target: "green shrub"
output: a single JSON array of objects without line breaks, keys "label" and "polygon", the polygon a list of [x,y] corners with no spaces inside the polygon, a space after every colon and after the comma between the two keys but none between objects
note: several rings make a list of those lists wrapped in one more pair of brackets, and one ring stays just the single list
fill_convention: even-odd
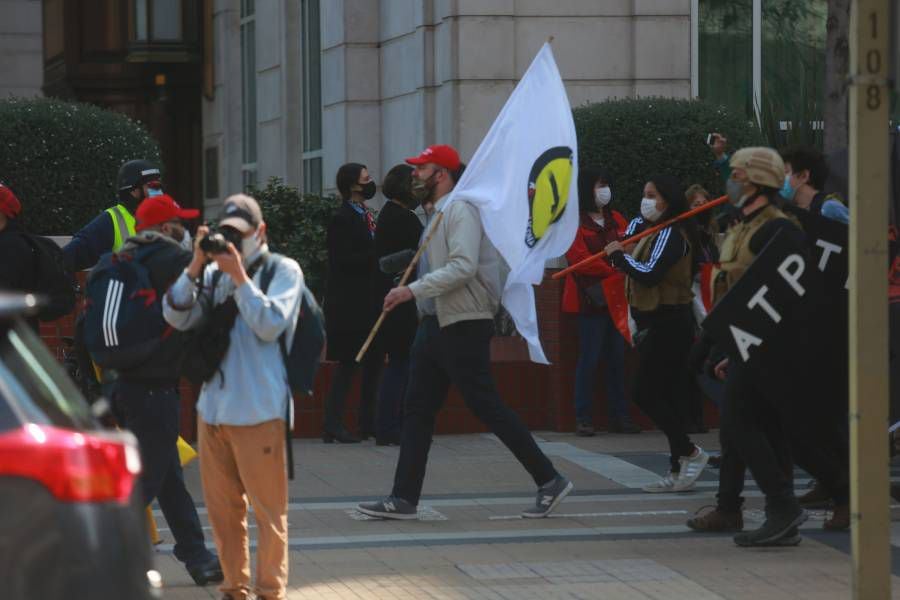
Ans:
[{"label": "green shrub", "polygon": [[323,198],[318,196],[301,194],[296,188],[285,185],[277,178],[271,178],[264,188],[249,191],[260,203],[267,226],[270,248],[274,251],[285,255],[297,260],[303,270],[306,284],[320,301],[323,297],[327,270],[326,232],[328,223],[337,205],[335,198]]},{"label": "green shrub", "polygon": [[696,182],[707,188],[715,197],[724,193],[724,183],[712,165],[713,155],[706,143],[708,132],[722,132],[728,139],[730,151],[744,146],[764,144],[763,138],[756,126],[747,122],[744,117],[730,112],[724,108],[701,101],[660,98],[614,100],[582,106],[573,110],[577,134],[580,166],[603,166],[614,180],[615,208],[630,217],[638,214],[644,185],[649,177],[664,172],[678,177],[685,189]]},{"label": "green shrub", "polygon": [[46,98],[30,99],[0,99],[0,179],[14,191],[22,203],[24,226],[36,233],[61,235],[72,234],[114,202],[116,190],[115,179],[120,165],[129,159],[142,158],[159,162],[159,147],[141,125],[124,115],[91,105]]}]

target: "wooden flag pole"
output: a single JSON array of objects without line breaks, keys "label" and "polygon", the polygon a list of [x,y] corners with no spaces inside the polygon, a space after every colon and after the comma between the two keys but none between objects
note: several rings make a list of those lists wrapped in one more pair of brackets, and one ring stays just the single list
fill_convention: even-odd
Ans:
[{"label": "wooden flag pole", "polygon": [[[636,242],[657,232],[675,223],[692,217],[727,202],[728,198],[727,195],[715,199],[687,212],[681,214],[676,217],[649,228],[640,233],[621,241],[621,245],[626,245]],[[606,256],[606,251],[601,251],[553,274],[551,279],[558,279],[584,265]]]},{"label": "wooden flag pole", "polygon": [[[398,287],[404,286],[410,277],[413,270],[416,266],[423,252],[427,247],[436,231],[444,213],[439,211],[433,221],[429,233],[421,245],[420,245],[401,278]],[[355,360],[359,364],[369,348],[387,315],[387,311],[383,310],[357,355]]]}]

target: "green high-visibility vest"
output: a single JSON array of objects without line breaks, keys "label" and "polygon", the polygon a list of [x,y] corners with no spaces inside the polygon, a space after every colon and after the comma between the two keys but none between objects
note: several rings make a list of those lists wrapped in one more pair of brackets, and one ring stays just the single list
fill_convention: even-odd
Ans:
[{"label": "green high-visibility vest", "polygon": [[129,212],[127,208],[120,204],[105,210],[112,220],[114,231],[114,243],[111,252],[118,252],[125,240],[136,234],[135,227],[136,222],[134,216]]}]

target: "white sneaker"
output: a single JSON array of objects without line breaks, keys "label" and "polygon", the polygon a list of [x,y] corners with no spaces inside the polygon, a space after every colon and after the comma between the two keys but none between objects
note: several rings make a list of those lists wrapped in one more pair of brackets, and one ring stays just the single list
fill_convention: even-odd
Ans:
[{"label": "white sneaker", "polygon": [[709,461],[709,455],[698,446],[695,446],[695,451],[689,456],[679,458],[680,466],[680,471],[674,486],[676,492],[684,491],[693,488],[694,484],[701,474]]},{"label": "white sneaker", "polygon": [[650,493],[663,493],[675,491],[676,482],[678,477],[677,473],[668,472],[668,474],[659,480],[643,487],[643,491]]}]

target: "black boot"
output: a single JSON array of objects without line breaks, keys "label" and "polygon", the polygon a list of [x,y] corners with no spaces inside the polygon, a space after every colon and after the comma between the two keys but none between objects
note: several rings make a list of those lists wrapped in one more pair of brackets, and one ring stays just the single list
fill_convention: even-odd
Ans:
[{"label": "black boot", "polygon": [[789,506],[775,510],[768,511],[766,520],[761,527],[755,530],[734,535],[734,541],[738,546],[746,547],[779,545],[778,542],[792,534],[808,517],[807,513],[795,500]]}]

